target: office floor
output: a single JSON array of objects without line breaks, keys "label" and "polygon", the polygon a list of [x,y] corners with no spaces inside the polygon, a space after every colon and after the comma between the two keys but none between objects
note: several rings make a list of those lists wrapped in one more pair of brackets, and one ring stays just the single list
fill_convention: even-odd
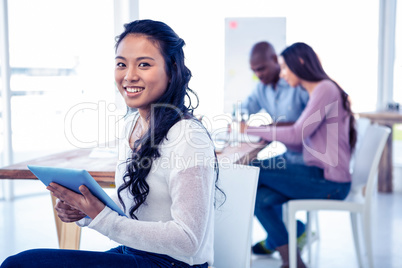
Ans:
[{"label": "office floor", "polygon": [[[13,202],[0,200],[0,263],[8,256],[30,248],[57,248],[56,230],[53,217],[50,196],[39,181],[16,181],[14,185],[16,197]],[[399,254],[402,250],[402,230],[401,226],[402,218],[402,166],[395,167],[395,192],[391,194],[377,194],[373,218],[373,242],[375,267],[386,268],[402,267],[402,259]],[[340,212],[319,212],[320,230],[320,241],[313,244],[313,257],[309,268],[320,267],[332,268],[339,267],[353,268],[358,266],[354,249],[348,214]],[[82,232],[81,249],[96,250],[105,250],[115,245],[115,243],[92,230],[84,228]],[[279,257],[276,253],[269,257],[252,256],[252,268],[280,267]],[[255,219],[253,233],[253,242],[259,241],[265,237],[265,232]],[[303,251],[303,258],[307,260],[307,254]]]},{"label": "office floor", "polygon": [[[319,212],[319,219],[320,241],[313,243],[312,251],[312,260],[308,267],[311,268],[318,268],[322,267],[329,268],[351,268],[358,267],[357,260],[353,244],[349,214],[341,212],[328,212]],[[376,206],[373,218],[373,243],[374,267],[383,268],[393,268],[402,267],[402,259],[400,255],[402,248],[402,230],[401,226],[402,218],[402,190],[397,190],[399,191],[392,194],[378,194]],[[276,252],[273,256],[267,257],[253,256],[252,268],[280,267],[279,255]],[[258,241],[257,237],[264,237],[265,234],[258,222],[254,226],[254,231],[253,240]],[[307,250],[302,252],[302,258],[306,261],[308,258]],[[402,172],[399,177],[402,181]],[[367,264],[363,267],[368,267]]]}]

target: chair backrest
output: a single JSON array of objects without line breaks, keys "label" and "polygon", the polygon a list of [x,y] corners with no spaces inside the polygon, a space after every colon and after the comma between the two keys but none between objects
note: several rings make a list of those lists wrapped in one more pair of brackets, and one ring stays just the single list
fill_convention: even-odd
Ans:
[{"label": "chair backrest", "polygon": [[363,139],[367,129],[371,124],[371,123],[370,119],[366,118],[357,118],[356,120],[357,140],[354,151],[353,152],[350,163],[350,170],[352,174],[353,172],[354,160],[356,156],[356,152],[358,152],[361,146],[362,142]]},{"label": "chair backrest", "polygon": [[215,217],[214,252],[215,253],[213,268],[225,268],[229,267],[234,268],[245,268],[250,267],[251,257],[251,236],[254,213],[255,201],[259,171],[258,167],[239,165],[229,165],[231,166],[220,167],[219,174],[219,185],[226,195],[226,202],[221,206],[216,208]]},{"label": "chair backrest", "polygon": [[378,167],[379,163],[383,150],[388,138],[391,131],[389,127],[377,125],[369,125],[366,130],[362,140],[360,146],[356,152],[354,162],[352,177],[352,187],[351,192],[355,193],[361,190],[361,187],[366,186],[366,190],[367,196],[371,195],[371,194],[374,189],[377,176]]}]

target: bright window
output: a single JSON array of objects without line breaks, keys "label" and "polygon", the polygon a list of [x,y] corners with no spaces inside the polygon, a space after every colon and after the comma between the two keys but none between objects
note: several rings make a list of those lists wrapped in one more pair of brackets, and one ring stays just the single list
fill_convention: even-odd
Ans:
[{"label": "bright window", "polygon": [[[395,51],[394,74],[394,78],[393,97],[394,101],[402,105],[402,6],[401,2],[397,2],[396,18],[395,37]],[[399,108],[402,109],[402,107]]]},{"label": "bright window", "polygon": [[[70,0],[66,1],[38,0],[14,0],[8,2],[10,56],[11,78],[10,86],[12,91],[11,106],[12,133],[14,156],[14,162],[18,162],[43,155],[71,148],[76,148],[76,141],[81,141],[80,146],[99,140],[99,132],[105,131],[99,129],[99,119],[100,109],[95,109],[101,105],[108,105],[115,102],[115,91],[113,74],[114,50],[113,1],[105,0]],[[73,139],[66,137],[65,124],[74,125]],[[77,111],[77,105],[81,105],[81,110]],[[67,117],[72,122],[65,122]],[[71,117],[71,111],[76,112]]]}]

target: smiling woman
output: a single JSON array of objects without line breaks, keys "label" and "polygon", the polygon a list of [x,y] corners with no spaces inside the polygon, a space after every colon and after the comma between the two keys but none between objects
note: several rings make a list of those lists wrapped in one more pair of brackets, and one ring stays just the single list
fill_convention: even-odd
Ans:
[{"label": "smiling woman", "polygon": [[0,268],[17,267],[44,268],[57,266],[68,267],[154,267],[192,267],[205,268],[213,264],[214,216],[215,192],[222,193],[216,185],[218,178],[218,169],[213,144],[207,131],[193,115],[194,107],[185,105],[185,98],[192,91],[187,87],[192,74],[185,64],[183,50],[184,42],[166,23],[150,20],[138,20],[125,25],[125,30],[118,38],[116,46],[115,80],[116,84],[128,107],[138,109],[133,113],[128,113],[125,119],[125,127],[119,140],[119,159],[116,170],[115,183],[117,191],[112,197],[128,217],[121,216],[106,206],[83,185],[79,188],[81,195],[52,182],[47,188],[59,200],[56,205],[56,210],[60,219],[65,222],[75,222],[81,227],[87,226],[115,241],[121,245],[106,252],[100,252],[48,249],[29,250],[7,258]]}]

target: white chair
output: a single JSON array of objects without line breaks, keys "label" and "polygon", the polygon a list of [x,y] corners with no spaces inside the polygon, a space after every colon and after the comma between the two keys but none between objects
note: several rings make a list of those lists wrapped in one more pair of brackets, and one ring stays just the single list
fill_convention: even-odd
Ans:
[{"label": "white chair", "polygon": [[[290,268],[296,268],[296,213],[299,211],[307,211],[329,210],[346,211],[350,212],[352,229],[359,267],[363,267],[360,249],[359,237],[357,219],[357,215],[360,214],[362,222],[366,253],[367,253],[369,268],[373,267],[371,240],[371,218],[372,196],[376,188],[379,161],[388,137],[390,133],[390,129],[388,127],[376,125],[371,125],[367,127],[366,132],[356,153],[353,165],[352,184],[351,191],[345,200],[304,199],[298,200],[292,200],[288,202],[288,221],[289,243],[289,254]],[[363,187],[365,187],[365,194],[363,197]]]},{"label": "white chair", "polygon": [[215,217],[214,252],[215,253],[213,268],[249,268],[251,263],[251,237],[257,186],[259,171],[258,167],[242,165],[231,165],[229,166],[220,167],[219,174],[219,185],[226,195],[226,202],[221,206],[216,208]]},{"label": "white chair", "polygon": [[[311,263],[311,256],[312,252],[311,249],[312,243],[319,240],[319,225],[317,211],[306,211],[306,221],[305,223],[307,236],[306,234],[307,245],[304,248],[306,249],[308,254],[307,263]],[[356,153],[360,150],[363,138],[366,132],[368,127],[371,125],[371,121],[367,118],[357,118],[356,122],[357,136],[357,141],[355,147],[354,153],[352,155],[350,163],[350,170],[352,174],[353,172],[354,162],[356,157]],[[283,219],[286,225],[288,221],[287,218],[288,214],[287,203],[283,204]],[[367,180],[365,177],[363,183],[365,184]],[[352,182],[355,184],[358,182],[354,181]],[[352,189],[357,187],[352,187]]]}]

